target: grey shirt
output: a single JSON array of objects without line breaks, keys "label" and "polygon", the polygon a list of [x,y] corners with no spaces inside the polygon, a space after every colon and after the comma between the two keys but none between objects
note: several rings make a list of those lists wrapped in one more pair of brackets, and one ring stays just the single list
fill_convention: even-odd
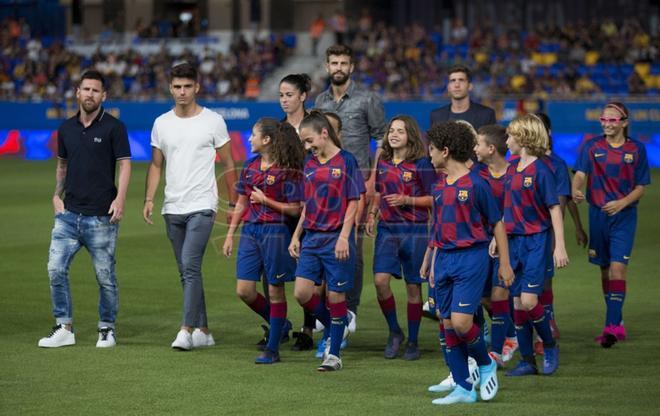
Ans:
[{"label": "grey shirt", "polygon": [[342,143],[344,148],[355,156],[361,169],[366,170],[370,169],[370,139],[374,138],[380,146],[385,133],[386,127],[384,107],[380,97],[351,80],[348,88],[343,97],[337,103],[334,99],[331,88],[323,92],[316,98],[315,107],[320,110],[336,112],[342,120]]}]

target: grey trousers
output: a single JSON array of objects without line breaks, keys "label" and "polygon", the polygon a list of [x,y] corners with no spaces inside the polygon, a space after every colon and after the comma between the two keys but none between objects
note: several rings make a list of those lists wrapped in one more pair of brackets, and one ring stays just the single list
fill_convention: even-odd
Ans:
[{"label": "grey trousers", "polygon": [[205,210],[186,214],[178,215],[164,214],[167,235],[172,245],[179,270],[180,278],[183,289],[183,311],[182,326],[187,326],[195,328],[208,327],[205,300],[201,270],[203,257],[213,226],[215,218],[215,212],[211,210]]}]

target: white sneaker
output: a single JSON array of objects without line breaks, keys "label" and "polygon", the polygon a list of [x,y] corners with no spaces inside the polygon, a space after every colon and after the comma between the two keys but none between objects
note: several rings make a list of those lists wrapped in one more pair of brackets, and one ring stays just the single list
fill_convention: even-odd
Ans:
[{"label": "white sneaker", "polygon": [[116,340],[115,336],[114,329],[109,327],[103,327],[98,330],[99,334],[98,340],[96,344],[96,348],[108,348],[116,346]]},{"label": "white sneaker", "polygon": [[52,328],[51,333],[46,337],[40,339],[38,343],[38,347],[50,348],[54,348],[73,345],[75,344],[75,336],[73,332],[66,329],[64,325],[58,324]]},{"label": "white sneaker", "polygon": [[429,392],[438,393],[452,391],[456,386],[452,373],[450,372],[448,376],[438,384],[429,386],[428,389]]},{"label": "white sneaker", "polygon": [[504,343],[502,353],[502,361],[506,363],[512,359],[516,350],[517,350],[519,345],[516,337],[508,338],[507,336]]},{"label": "white sneaker", "polygon": [[192,347],[195,348],[209,347],[215,345],[214,339],[211,333],[206,334],[196,327],[192,334]]},{"label": "white sneaker", "polygon": [[350,310],[348,310],[348,316],[347,314],[348,322],[347,328],[350,333],[354,333],[356,332],[357,322],[357,317],[355,313]]},{"label": "white sneaker", "polygon": [[341,369],[343,365],[341,359],[335,355],[329,354],[324,360],[321,365],[316,369],[321,372],[332,371],[336,371]]},{"label": "white sneaker", "polygon": [[171,345],[172,348],[184,351],[190,351],[193,347],[192,334],[182,328],[177,334],[175,339]]}]

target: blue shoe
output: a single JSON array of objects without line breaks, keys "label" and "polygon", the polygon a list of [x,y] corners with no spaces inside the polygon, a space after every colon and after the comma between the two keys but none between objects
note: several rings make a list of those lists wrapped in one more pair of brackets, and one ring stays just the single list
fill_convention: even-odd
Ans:
[{"label": "blue shoe", "polygon": [[281,338],[280,343],[285,343],[289,341],[290,339],[289,333],[292,329],[292,325],[291,321],[287,319],[284,324],[282,328],[281,334]]},{"label": "blue shoe", "polygon": [[543,375],[550,375],[556,372],[558,368],[559,364],[558,358],[559,354],[559,350],[558,346],[550,348],[544,348],[543,371]]},{"label": "blue shoe", "polygon": [[389,334],[387,343],[384,352],[384,357],[387,359],[392,359],[396,358],[400,349],[401,345],[404,341],[405,337],[403,333],[399,331],[400,332],[390,332]]},{"label": "blue shoe", "polygon": [[255,359],[255,364],[273,364],[279,362],[280,362],[280,357],[278,352],[274,352],[267,350],[264,351],[264,352]]},{"label": "blue shoe", "polygon": [[316,358],[320,358],[322,359],[324,355],[326,343],[326,339],[322,338],[318,341],[317,345],[317,349],[315,355]]},{"label": "blue shoe", "polygon": [[483,366],[479,366],[480,378],[480,396],[483,401],[488,401],[495,397],[498,391],[499,386],[497,376],[497,370],[498,366],[496,361],[491,359],[491,363]]},{"label": "blue shoe", "polygon": [[457,385],[455,389],[448,395],[444,397],[433,400],[432,403],[438,405],[446,405],[460,403],[475,403],[477,400],[477,396],[476,392],[473,387],[470,391],[459,385]]},{"label": "blue shoe", "polygon": [[535,375],[539,373],[536,367],[529,363],[521,360],[514,369],[507,371],[504,375],[514,377],[520,376]]}]

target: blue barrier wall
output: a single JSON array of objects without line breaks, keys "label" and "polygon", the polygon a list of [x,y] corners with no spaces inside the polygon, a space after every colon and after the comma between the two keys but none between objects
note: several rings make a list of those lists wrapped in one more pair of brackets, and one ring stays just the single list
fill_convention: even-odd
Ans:
[{"label": "blue barrier wall", "polygon": [[[45,103],[24,103],[0,102],[0,155],[17,155],[32,160],[41,160],[54,157],[56,145],[56,129],[65,117],[73,115],[76,109]],[[602,133],[598,120],[603,102],[573,102],[549,101],[542,104],[552,120],[555,151],[571,165],[574,161],[580,144],[584,139]],[[107,101],[104,107],[127,125],[131,146],[135,160],[150,160],[149,140],[151,127],[154,119],[171,108],[171,102],[133,102]],[[264,116],[279,117],[283,115],[278,103],[232,102],[207,102],[201,103],[224,116],[232,137],[234,155],[238,160],[249,156],[248,136],[255,121]],[[660,168],[660,103],[630,103],[629,107],[631,115],[631,135],[646,144],[651,166]],[[388,119],[398,114],[408,114],[415,117],[423,131],[428,130],[430,112],[440,104],[425,102],[387,102],[385,108]],[[500,122],[506,125],[517,113],[522,103],[518,101],[499,101],[490,104],[496,108]]]}]

